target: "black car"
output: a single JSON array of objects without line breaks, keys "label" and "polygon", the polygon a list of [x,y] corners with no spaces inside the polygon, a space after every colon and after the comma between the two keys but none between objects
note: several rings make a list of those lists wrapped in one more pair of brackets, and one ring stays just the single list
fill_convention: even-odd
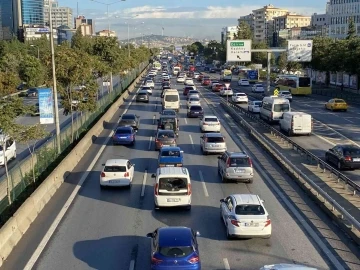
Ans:
[{"label": "black car", "polygon": [[20,91],[23,90],[27,89],[27,87],[26,83],[22,82],[24,83],[21,83],[19,86],[18,85],[16,89]]},{"label": "black car", "polygon": [[209,73],[216,73],[216,69],[214,68],[210,68]]},{"label": "black car", "polygon": [[137,131],[139,128],[140,121],[138,116],[132,113],[126,113],[128,114],[123,114],[119,122],[118,127],[125,126],[130,126],[135,130]]},{"label": "black car", "polygon": [[328,150],[325,154],[325,158],[326,162],[336,165],[337,169],[340,170],[347,168],[352,169],[359,169],[360,167],[360,147],[357,146],[352,144],[346,144],[340,145],[340,144]]},{"label": "black car", "polygon": [[165,86],[166,86],[170,87],[171,85],[170,81],[164,81],[162,84],[163,90]]},{"label": "black car", "polygon": [[187,117],[190,118],[196,118],[201,117],[205,114],[204,113],[202,106],[198,105],[192,105],[194,106],[190,106],[187,111]]},{"label": "black car", "polygon": [[31,88],[26,92],[26,96],[29,97],[37,97],[38,95],[38,89],[36,88]]},{"label": "black car", "polygon": [[173,130],[177,137],[179,133],[179,120],[176,115],[161,115],[159,119],[158,120],[158,124],[157,128],[159,129],[166,130]]},{"label": "black car", "polygon": [[136,98],[136,102],[142,102],[149,103],[149,95],[147,90],[140,90],[137,94]]}]

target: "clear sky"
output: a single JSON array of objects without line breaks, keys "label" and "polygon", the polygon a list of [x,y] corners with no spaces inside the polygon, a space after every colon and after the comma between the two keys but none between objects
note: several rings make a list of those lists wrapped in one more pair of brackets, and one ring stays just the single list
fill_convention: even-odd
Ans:
[{"label": "clear sky", "polygon": [[[225,26],[232,26],[237,25],[237,17],[249,14],[253,10],[268,4],[272,4],[276,7],[285,8],[292,12],[305,15],[310,15],[315,12],[320,13],[325,12],[326,0],[256,0],[159,0],[128,0],[124,1],[108,0],[100,0],[96,1],[88,0],[58,0],[60,6],[67,6],[73,8],[73,15],[77,16],[77,3],[79,8],[79,14],[95,20],[96,31],[108,28],[108,21],[110,21],[110,29],[116,31],[120,39],[127,39],[127,23],[130,22],[130,38],[143,34],[161,34],[164,27],[164,35],[173,36],[186,36],[202,38],[220,39],[220,35],[221,29]],[[109,3],[109,20],[106,12],[108,6],[100,3]]]}]

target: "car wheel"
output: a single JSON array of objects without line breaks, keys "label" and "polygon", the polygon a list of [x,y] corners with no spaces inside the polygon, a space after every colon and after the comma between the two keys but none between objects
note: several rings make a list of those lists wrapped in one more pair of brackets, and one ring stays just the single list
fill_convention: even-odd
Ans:
[{"label": "car wheel", "polygon": [[340,161],[338,161],[337,166],[338,170],[342,170],[342,166]]}]

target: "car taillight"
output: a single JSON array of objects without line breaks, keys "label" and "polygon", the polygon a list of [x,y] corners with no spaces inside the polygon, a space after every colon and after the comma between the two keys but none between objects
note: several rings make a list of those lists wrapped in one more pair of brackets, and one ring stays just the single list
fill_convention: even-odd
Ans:
[{"label": "car taillight", "polygon": [[101,177],[105,177],[106,176],[104,172],[101,172]]},{"label": "car taillight", "polygon": [[153,264],[158,264],[162,263],[162,260],[158,259],[154,257],[152,257],[151,262]]},{"label": "car taillight", "polygon": [[188,262],[192,264],[195,264],[199,262],[199,256],[197,255],[195,255],[189,259]]},{"label": "car taillight", "polygon": [[187,195],[191,195],[192,193],[191,188],[191,184],[188,184],[187,189]]},{"label": "car taillight", "polygon": [[230,166],[230,159],[228,159],[226,163],[226,167],[229,168]]},{"label": "car taillight", "polygon": [[129,172],[125,172],[124,175],[124,177],[129,177]]},{"label": "car taillight", "polygon": [[154,193],[155,195],[159,195],[159,189],[158,191],[159,185],[158,183],[155,184]]},{"label": "car taillight", "polygon": [[352,161],[352,160],[351,156],[345,156],[344,159],[346,161]]},{"label": "car taillight", "polygon": [[249,157],[249,166],[252,167],[253,166],[252,161]]},{"label": "car taillight", "polygon": [[269,226],[271,224],[271,220],[269,218],[267,221],[266,219],[265,226],[265,227]]},{"label": "car taillight", "polygon": [[231,224],[237,227],[239,227],[239,223],[240,223],[238,220],[234,219],[231,217],[230,216],[231,219],[230,220]]}]

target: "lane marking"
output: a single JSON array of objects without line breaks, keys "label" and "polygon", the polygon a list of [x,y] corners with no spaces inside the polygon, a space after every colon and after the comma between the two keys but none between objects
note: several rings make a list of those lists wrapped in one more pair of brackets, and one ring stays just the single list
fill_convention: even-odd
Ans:
[{"label": "lane marking", "polygon": [[188,119],[184,118],[185,124],[188,124],[187,120]]},{"label": "lane marking", "polygon": [[155,120],[156,116],[154,114],[153,116],[153,124],[155,124]]},{"label": "lane marking", "polygon": [[322,136],[315,133],[312,134],[314,135],[320,139],[324,141],[333,146],[337,145],[326,138]]},{"label": "lane marking", "polygon": [[351,123],[355,123],[354,122],[346,118],[343,119]]},{"label": "lane marking", "polygon": [[141,197],[144,197],[145,191],[146,182],[147,178],[147,170],[145,170],[143,178],[141,193]]},{"label": "lane marking", "polygon": [[195,150],[195,148],[193,140],[191,134],[189,134],[190,141],[193,149]]},{"label": "lane marking", "polygon": [[199,176],[202,183],[202,188],[203,186],[204,193],[206,197],[209,197],[208,191],[203,177],[202,171],[199,170]]},{"label": "lane marking", "polygon": [[223,258],[223,262],[225,270],[231,270],[229,263],[227,258]]},{"label": "lane marking", "polygon": [[[68,210],[73,202],[83,184],[104,151],[106,147],[113,135],[114,131],[106,138],[104,143],[101,147],[91,163],[83,174],[73,191],[55,219],[46,233],[42,239],[40,243],[27,263],[24,268],[24,270],[31,270],[34,266],[48,243]],[[123,114],[127,113],[132,104],[134,100],[136,95],[133,95],[128,107],[125,109]],[[118,124],[120,121],[120,116],[117,122]],[[140,88],[138,88],[137,93]]]},{"label": "lane marking", "polygon": [[135,260],[131,260],[130,263],[129,270],[134,270],[135,266]]},{"label": "lane marking", "polygon": [[148,151],[149,149],[150,151],[152,144],[152,139],[153,139],[152,135],[149,139]]}]

